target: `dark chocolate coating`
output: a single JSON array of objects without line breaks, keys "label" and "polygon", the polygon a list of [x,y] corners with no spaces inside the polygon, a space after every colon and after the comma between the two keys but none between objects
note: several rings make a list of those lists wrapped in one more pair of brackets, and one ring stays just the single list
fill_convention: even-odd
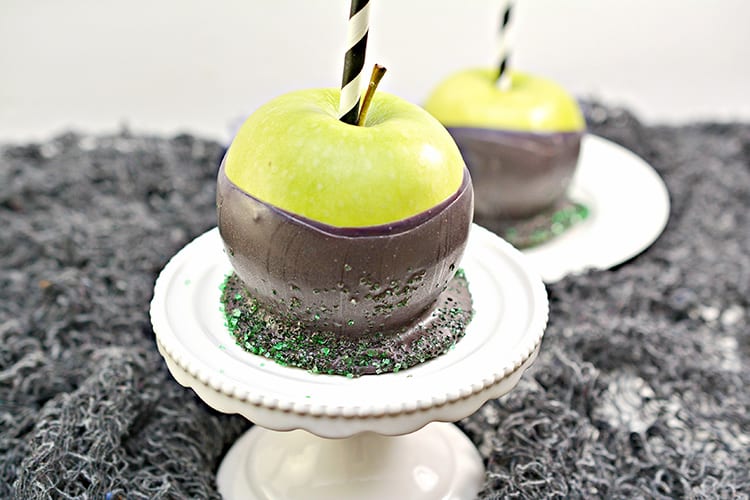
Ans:
[{"label": "dark chocolate coating", "polygon": [[458,146],[471,173],[475,188],[475,212],[480,217],[519,218],[531,216],[551,206],[563,198],[570,184],[577,165],[583,131],[552,133],[525,132],[464,127],[449,127],[448,129]]},{"label": "dark chocolate coating", "polygon": [[290,318],[314,329],[355,336],[363,336],[376,331],[393,331],[410,326],[431,312],[437,299],[454,275],[466,244],[473,214],[473,193],[470,175],[465,169],[463,183],[455,194],[442,203],[423,213],[391,224],[361,228],[340,228],[319,223],[287,212],[250,196],[226,177],[223,162],[218,175],[217,192],[218,227],[233,268],[254,296],[286,319]]},{"label": "dark chocolate coating", "polygon": [[238,346],[251,353],[262,355],[285,366],[293,366],[317,373],[350,376],[396,372],[416,365],[445,353],[463,338],[473,314],[472,299],[464,273],[455,273],[446,290],[438,296],[435,309],[421,321],[396,334],[368,335],[366,343],[359,338],[301,328],[296,322],[281,320],[248,294],[243,283],[234,272],[226,282],[222,297],[227,325]]}]

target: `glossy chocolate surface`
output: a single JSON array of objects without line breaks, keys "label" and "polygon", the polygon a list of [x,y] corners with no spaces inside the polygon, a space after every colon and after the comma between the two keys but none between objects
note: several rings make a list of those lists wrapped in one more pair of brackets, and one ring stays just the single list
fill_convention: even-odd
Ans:
[{"label": "glossy chocolate surface", "polygon": [[570,184],[577,165],[583,131],[554,133],[522,132],[463,127],[448,127],[449,131],[457,144],[471,173],[475,192],[475,209],[478,217],[521,218],[531,216],[552,206],[563,198]]},{"label": "glossy chocolate surface", "polygon": [[389,225],[366,228],[337,228],[313,222],[271,206],[245,193],[227,178],[222,164],[218,175],[217,192],[217,210],[219,230],[232,266],[254,297],[286,319],[292,318],[313,329],[323,329],[351,336],[361,336],[378,331],[395,331],[410,326],[432,312],[437,298],[454,276],[466,243],[473,213],[473,195],[471,179],[465,170],[463,184],[453,197],[429,211]]}]

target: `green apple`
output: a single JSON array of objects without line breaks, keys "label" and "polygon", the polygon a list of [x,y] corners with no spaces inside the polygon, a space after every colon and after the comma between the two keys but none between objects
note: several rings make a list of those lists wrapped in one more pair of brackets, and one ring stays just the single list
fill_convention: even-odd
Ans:
[{"label": "green apple", "polygon": [[276,98],[256,110],[243,124],[228,151],[225,162],[226,175],[237,186],[257,199],[297,215],[336,227],[363,227],[381,225],[405,219],[430,209],[456,193],[463,180],[465,164],[451,136],[439,122],[421,108],[400,98],[380,91],[375,94],[363,126],[350,125],[337,119],[339,89],[311,89],[292,92]]},{"label": "green apple", "polygon": [[581,140],[585,131],[585,121],[575,99],[556,83],[541,77],[514,71],[510,72],[510,85],[508,89],[500,89],[496,83],[496,70],[490,68],[462,70],[440,83],[426,101],[425,108],[447,127],[463,155],[474,182],[476,221],[489,227],[495,227],[495,221],[520,221],[541,213],[554,212],[567,203],[566,194],[577,165]]},{"label": "green apple", "polygon": [[230,263],[250,294],[276,317],[308,333],[323,331],[354,338],[409,330],[432,313],[440,296],[454,276],[467,240],[473,213],[473,187],[461,154],[447,130],[422,108],[386,93],[375,92],[363,124],[351,125],[337,119],[338,90],[318,89],[293,92],[275,99],[258,109],[242,126],[224,158],[217,176],[217,223]]},{"label": "green apple", "polygon": [[472,127],[537,132],[556,132],[579,131],[585,128],[584,118],[576,102],[561,86],[550,80],[529,74],[514,71],[510,73],[511,83],[509,90],[501,90],[495,83],[496,69],[486,68],[475,68],[453,74],[439,84],[426,101],[425,108],[447,127]]}]

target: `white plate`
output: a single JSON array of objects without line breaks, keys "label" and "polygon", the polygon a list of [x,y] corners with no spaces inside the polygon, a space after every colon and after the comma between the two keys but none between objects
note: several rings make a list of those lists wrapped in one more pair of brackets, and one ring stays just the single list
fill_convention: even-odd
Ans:
[{"label": "white plate", "polygon": [[584,204],[590,209],[590,216],[586,220],[546,243],[523,251],[546,283],[553,283],[570,274],[576,274],[591,270],[604,270],[624,262],[642,252],[652,244],[662,232],[668,220],[670,204],[668,191],[662,179],[650,165],[630,151],[608,140],[587,134],[583,139],[579,164],[570,189],[570,198]]},{"label": "white plate", "polygon": [[345,377],[309,373],[301,369],[281,366],[263,357],[245,352],[233,342],[220,309],[220,285],[231,267],[216,229],[209,231],[186,246],[171,259],[157,279],[150,313],[159,348],[177,382],[194,389],[207,404],[224,413],[239,413],[259,425],[272,430],[305,429],[321,437],[341,438],[365,431],[394,435],[412,432],[433,421],[456,421],[474,412],[488,399],[499,397],[512,389],[535,357],[547,322],[547,297],[541,280],[516,249],[485,229],[473,225],[462,264],[467,276],[474,303],[475,315],[464,337],[453,350],[430,361],[400,372],[349,379]]}]

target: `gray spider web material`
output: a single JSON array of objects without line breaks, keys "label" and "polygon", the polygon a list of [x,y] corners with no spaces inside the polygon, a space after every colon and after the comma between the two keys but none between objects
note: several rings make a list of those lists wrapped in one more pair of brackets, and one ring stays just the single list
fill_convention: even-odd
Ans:
[{"label": "gray spider web material", "polygon": [[[96,137],[68,133],[42,143],[8,145],[0,148],[0,498],[217,498],[215,472],[225,451],[250,424],[241,418],[216,413],[172,379],[156,349],[147,311],[155,278],[167,260],[187,242],[215,224],[214,200],[215,174],[224,148],[216,143],[185,135],[168,138],[134,136],[125,131],[117,135]],[[666,180],[672,199],[671,219],[663,235],[647,252],[612,270],[571,277],[548,287],[551,303],[550,322],[538,361],[513,392],[458,423],[479,448],[488,468],[482,498],[674,498],[747,498],[750,491],[750,376],[747,365],[750,348],[748,301],[750,291],[750,124],[700,124],[681,127],[645,127],[627,112],[590,103],[584,106],[590,129],[635,151],[653,165]]]}]

